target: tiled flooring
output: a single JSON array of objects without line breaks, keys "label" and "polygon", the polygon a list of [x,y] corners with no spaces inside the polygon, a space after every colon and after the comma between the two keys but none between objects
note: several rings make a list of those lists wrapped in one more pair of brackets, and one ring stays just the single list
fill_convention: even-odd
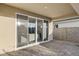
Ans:
[{"label": "tiled flooring", "polygon": [[52,41],[38,45],[31,47],[23,49],[16,51],[11,52],[0,55],[3,56],[79,56],[79,43],[75,43],[66,41],[54,40]]}]

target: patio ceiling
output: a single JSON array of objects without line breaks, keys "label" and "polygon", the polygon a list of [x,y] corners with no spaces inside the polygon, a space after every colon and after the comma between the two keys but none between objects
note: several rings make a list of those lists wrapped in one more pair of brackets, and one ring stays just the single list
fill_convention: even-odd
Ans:
[{"label": "patio ceiling", "polygon": [[7,5],[13,6],[21,9],[28,10],[28,11],[36,13],[42,15],[52,18],[57,18],[66,17],[77,16],[77,14],[70,4],[64,3],[7,3]]}]

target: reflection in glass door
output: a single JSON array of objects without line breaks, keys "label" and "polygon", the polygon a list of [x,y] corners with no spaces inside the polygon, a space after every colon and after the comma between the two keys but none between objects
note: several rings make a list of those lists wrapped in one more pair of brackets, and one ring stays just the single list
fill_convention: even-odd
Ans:
[{"label": "reflection in glass door", "polygon": [[17,43],[17,47],[23,46],[28,44],[29,43],[28,36],[28,25],[27,27],[28,23],[28,19],[27,21],[28,17],[20,15],[17,14],[17,21],[18,19],[17,26],[17,37],[18,35],[17,39],[18,37]]},{"label": "reflection in glass door", "polygon": [[29,43],[35,43],[36,41],[36,19],[34,18],[29,18]]},{"label": "reflection in glass door", "polygon": [[38,42],[43,41],[43,21],[39,19],[37,21],[37,40]]}]

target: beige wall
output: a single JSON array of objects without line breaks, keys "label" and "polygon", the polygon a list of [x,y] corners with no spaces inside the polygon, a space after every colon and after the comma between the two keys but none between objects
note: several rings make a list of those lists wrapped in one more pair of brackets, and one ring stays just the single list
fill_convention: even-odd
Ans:
[{"label": "beige wall", "polygon": [[49,26],[48,33],[49,31],[48,35],[48,39],[50,40],[53,40],[53,21],[51,21],[53,20],[49,21]]},{"label": "beige wall", "polygon": [[6,52],[8,50],[13,50],[15,48],[15,44],[14,46],[15,42],[15,22],[14,18],[4,17],[6,16],[0,16],[0,53]]},{"label": "beige wall", "polygon": [[[28,14],[29,15],[37,16],[37,17],[46,18],[46,17],[42,17],[43,16],[37,15],[37,14],[33,14],[24,10],[23,10],[5,5],[4,4],[0,4],[0,54],[5,52],[9,52],[9,51],[15,50],[15,47],[16,47],[16,41],[17,39],[16,39],[16,25],[15,24],[16,24],[16,22],[17,21],[15,17],[16,17],[16,13]],[[49,27],[51,28],[53,26],[51,26],[51,23]],[[52,32],[52,30],[50,30],[49,32]],[[52,35],[52,33],[48,33]],[[51,26],[51,27],[50,26]]]}]

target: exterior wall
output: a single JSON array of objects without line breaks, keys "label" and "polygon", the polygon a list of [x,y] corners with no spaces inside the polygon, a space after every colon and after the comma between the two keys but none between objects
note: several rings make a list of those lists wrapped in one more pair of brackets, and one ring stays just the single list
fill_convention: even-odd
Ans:
[{"label": "exterior wall", "polygon": [[72,27],[68,28],[60,28],[56,29],[55,27],[54,32],[54,39],[59,40],[65,40],[73,42],[75,42],[79,43],[79,27]]},{"label": "exterior wall", "polygon": [[53,20],[49,21],[49,26],[48,33],[49,31],[48,36],[48,40],[53,40],[53,27],[54,29],[53,25],[53,21],[51,21]]},{"label": "exterior wall", "polygon": [[0,53],[1,53],[12,50],[15,48],[15,22],[14,18],[4,17],[5,16],[0,16]]},{"label": "exterior wall", "polygon": [[[79,16],[75,17],[72,18],[66,20],[68,21],[63,21],[65,20],[67,19],[62,20],[62,21],[58,21],[54,22],[54,27],[55,25],[54,30],[54,39],[61,40],[65,40],[73,42],[78,42],[79,44]],[[56,28],[55,24],[58,24],[58,28]]]},{"label": "exterior wall", "polygon": [[[3,4],[0,4],[0,55],[1,53],[9,52],[9,51],[12,51],[15,50],[16,47],[16,40],[17,40],[16,38],[18,37],[16,37],[16,32],[17,30],[16,30],[16,21],[18,21],[16,20],[16,13],[22,13],[22,14],[27,14],[33,16],[44,18],[46,19],[47,17],[42,17],[42,16],[28,12],[24,10],[18,9],[18,8],[11,7]],[[51,37],[52,36],[52,33],[51,33],[52,32],[52,24],[51,23],[49,23],[49,36],[51,34],[51,36],[49,37],[51,40],[53,37]],[[50,37],[51,37],[51,38]]]}]

